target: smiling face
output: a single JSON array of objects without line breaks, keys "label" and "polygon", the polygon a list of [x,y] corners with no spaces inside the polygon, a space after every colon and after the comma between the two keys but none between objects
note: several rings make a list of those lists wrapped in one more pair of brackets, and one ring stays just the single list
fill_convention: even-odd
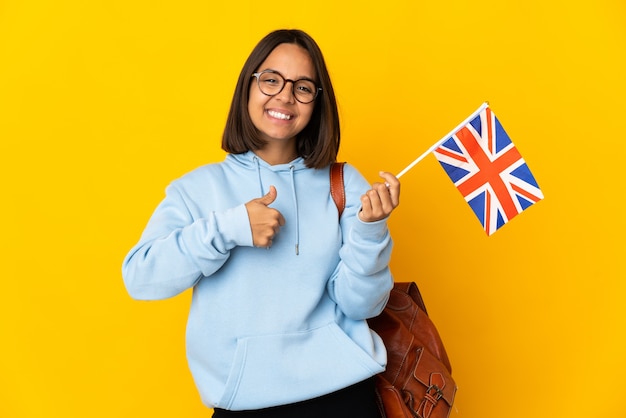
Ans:
[{"label": "smiling face", "polygon": [[[310,120],[314,109],[315,101],[304,105],[294,98],[291,82],[287,82],[282,91],[274,96],[267,96],[260,91],[256,79],[250,84],[248,111],[253,124],[258,130],[262,139],[272,146],[276,145],[295,148],[295,138],[306,126]],[[307,51],[295,44],[282,43],[276,47],[259,67],[257,71],[273,70],[281,74],[285,79],[294,80],[305,78],[315,80],[316,76],[312,60]]]}]

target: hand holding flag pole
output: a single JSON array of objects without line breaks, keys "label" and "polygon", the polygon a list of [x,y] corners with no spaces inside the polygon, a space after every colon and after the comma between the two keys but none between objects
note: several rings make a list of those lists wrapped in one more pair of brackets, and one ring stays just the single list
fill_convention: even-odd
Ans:
[{"label": "hand holding flag pole", "polygon": [[483,111],[488,106],[488,102],[484,102],[479,108],[456,127],[447,134],[433,145],[425,152],[417,158],[400,172],[400,173],[396,175],[398,179],[412,168],[423,159],[439,147],[442,143],[448,139],[453,135],[460,129],[467,124]]}]

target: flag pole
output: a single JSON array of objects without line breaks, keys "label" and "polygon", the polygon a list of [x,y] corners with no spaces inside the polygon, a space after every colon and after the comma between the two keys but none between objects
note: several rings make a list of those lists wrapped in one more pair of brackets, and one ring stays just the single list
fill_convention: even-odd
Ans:
[{"label": "flag pole", "polygon": [[400,173],[395,176],[399,178],[407,172],[428,155],[436,149],[445,141],[453,135],[460,129],[468,123],[484,110],[485,108],[489,106],[489,102],[484,102],[479,108],[456,127],[447,134],[433,145],[425,152],[416,159],[400,172]]}]

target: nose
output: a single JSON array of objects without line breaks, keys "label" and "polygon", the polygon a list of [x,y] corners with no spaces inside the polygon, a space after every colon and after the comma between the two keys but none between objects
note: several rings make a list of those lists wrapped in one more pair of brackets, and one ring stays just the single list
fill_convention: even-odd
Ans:
[{"label": "nose", "polygon": [[[294,87],[294,82],[291,80],[286,80],[284,85],[282,89],[276,96],[278,97],[282,100],[288,103],[292,103],[295,101],[295,97],[293,89]],[[292,83],[291,84],[288,88],[288,83]]]}]

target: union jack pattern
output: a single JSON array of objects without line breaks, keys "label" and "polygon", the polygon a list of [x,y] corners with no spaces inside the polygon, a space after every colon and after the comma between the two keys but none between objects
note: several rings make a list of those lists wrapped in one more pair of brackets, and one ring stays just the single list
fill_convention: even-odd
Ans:
[{"label": "union jack pattern", "polygon": [[439,162],[479,219],[488,237],[518,214],[543,198],[543,194],[524,160],[489,107],[485,107],[478,115],[449,138],[433,151]]}]

